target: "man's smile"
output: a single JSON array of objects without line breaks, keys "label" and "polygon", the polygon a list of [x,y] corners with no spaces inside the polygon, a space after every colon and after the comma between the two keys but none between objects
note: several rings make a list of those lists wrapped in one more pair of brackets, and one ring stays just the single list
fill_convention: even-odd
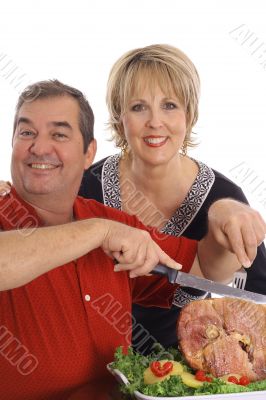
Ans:
[{"label": "man's smile", "polygon": [[50,164],[40,163],[34,163],[30,164],[27,164],[33,169],[38,169],[43,170],[54,169],[58,167],[59,165]]}]

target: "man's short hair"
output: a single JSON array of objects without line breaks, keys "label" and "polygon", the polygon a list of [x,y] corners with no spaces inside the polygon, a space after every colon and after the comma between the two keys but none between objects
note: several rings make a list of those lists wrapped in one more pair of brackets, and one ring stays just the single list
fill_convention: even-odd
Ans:
[{"label": "man's short hair", "polygon": [[94,137],[94,115],[92,110],[85,96],[82,92],[77,89],[62,83],[58,80],[45,80],[30,85],[26,87],[20,95],[16,107],[16,111],[14,119],[13,135],[16,129],[18,113],[22,105],[27,102],[32,102],[37,100],[51,97],[68,96],[74,98],[77,102],[79,106],[80,111],[79,120],[79,126],[81,133],[83,137],[84,153],[87,151],[89,145]]}]

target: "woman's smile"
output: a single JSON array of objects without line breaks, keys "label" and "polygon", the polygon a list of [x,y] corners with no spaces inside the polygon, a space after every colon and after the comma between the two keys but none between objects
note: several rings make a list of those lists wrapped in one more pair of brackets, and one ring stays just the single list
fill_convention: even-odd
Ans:
[{"label": "woman's smile", "polygon": [[169,137],[161,136],[147,136],[143,139],[145,143],[145,144],[150,147],[160,147],[164,145],[167,142],[168,138]]}]

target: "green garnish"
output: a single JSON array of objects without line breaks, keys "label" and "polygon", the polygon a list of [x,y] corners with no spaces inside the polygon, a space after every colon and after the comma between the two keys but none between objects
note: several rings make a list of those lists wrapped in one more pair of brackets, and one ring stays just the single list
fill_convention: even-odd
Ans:
[{"label": "green garnish", "polygon": [[125,375],[129,381],[129,385],[121,386],[121,391],[132,395],[134,391],[138,391],[146,395],[155,396],[164,396],[169,397],[216,394],[223,394],[256,391],[266,390],[266,380],[259,381],[251,383],[247,386],[243,386],[231,384],[227,384],[222,380],[215,377],[211,383],[204,382],[202,386],[196,389],[186,386],[182,381],[180,376],[173,375],[167,380],[153,384],[148,385],[144,383],[143,374],[146,368],[148,368],[152,361],[165,359],[177,361],[181,362],[185,370],[191,372],[192,370],[188,367],[179,351],[175,349],[170,349],[164,352],[162,346],[158,346],[150,356],[143,356],[129,348],[128,354],[124,355],[121,347],[117,348],[115,355],[115,359],[112,365],[112,369],[117,369]]}]

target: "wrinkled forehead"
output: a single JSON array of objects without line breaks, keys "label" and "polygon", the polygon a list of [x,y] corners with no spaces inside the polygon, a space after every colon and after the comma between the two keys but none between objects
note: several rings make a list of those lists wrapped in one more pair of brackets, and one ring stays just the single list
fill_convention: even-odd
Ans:
[{"label": "wrinkled forehead", "polygon": [[178,78],[171,72],[167,66],[153,63],[155,64],[139,64],[138,67],[131,71],[129,71],[124,87],[125,89],[123,103],[125,108],[132,98],[141,98],[141,96],[144,92],[148,92],[153,97],[158,87],[163,93],[167,97],[177,97],[182,104],[184,101],[182,94],[181,86]]},{"label": "wrinkled forehead", "polygon": [[16,129],[17,125],[20,121],[29,120],[33,123],[45,123],[47,124],[54,121],[67,121],[72,127],[77,127],[79,122],[79,106],[76,100],[68,96],[49,96],[41,98],[28,102],[24,102],[18,110],[15,116],[14,125],[14,130]]}]

